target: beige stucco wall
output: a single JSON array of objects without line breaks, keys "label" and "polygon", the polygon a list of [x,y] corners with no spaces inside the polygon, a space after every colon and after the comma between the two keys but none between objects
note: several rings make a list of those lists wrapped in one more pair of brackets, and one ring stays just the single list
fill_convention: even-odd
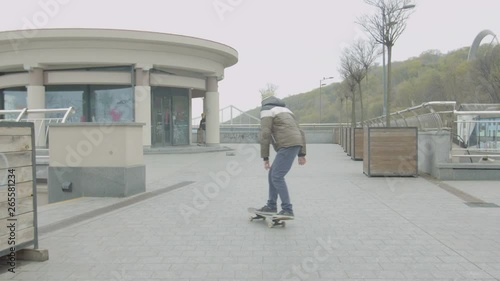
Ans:
[{"label": "beige stucco wall", "polygon": [[142,131],[143,124],[139,123],[69,123],[65,124],[54,124],[49,126],[49,139],[50,143],[49,150],[49,166],[56,167],[126,167],[138,165],[144,165],[142,140],[143,136]]},{"label": "beige stucco wall", "polygon": [[29,75],[27,71],[26,73],[22,73],[8,74],[0,76],[0,88],[5,88],[14,87],[25,86],[29,84]]},{"label": "beige stucco wall", "polygon": [[48,71],[44,73],[44,81],[45,85],[75,85],[88,84],[111,85],[127,85],[131,84],[131,73],[117,72],[105,71],[107,72],[99,71]]},{"label": "beige stucco wall", "polygon": [[205,90],[205,83],[206,85],[205,79],[195,78],[189,77],[175,76],[163,74],[152,73],[150,76],[150,85],[153,86],[177,87],[182,88],[190,88],[200,90]]}]

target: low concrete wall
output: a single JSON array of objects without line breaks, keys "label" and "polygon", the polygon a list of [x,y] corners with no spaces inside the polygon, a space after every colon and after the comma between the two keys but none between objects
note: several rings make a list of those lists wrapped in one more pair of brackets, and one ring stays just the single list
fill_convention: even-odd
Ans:
[{"label": "low concrete wall", "polygon": [[430,174],[434,177],[440,180],[500,180],[500,165],[495,162],[471,163],[452,163],[449,155],[451,147],[451,143],[450,132],[446,131],[436,131],[428,132],[420,131],[419,136],[418,163],[420,172]]},{"label": "low concrete wall", "polygon": [[418,138],[418,169],[420,173],[424,173],[429,174],[435,177],[438,175],[438,169],[437,167],[438,163],[445,163],[449,162],[449,155],[451,147],[451,136],[449,131],[442,131],[419,131]]},{"label": "low concrete wall", "polygon": [[114,123],[110,124],[90,123],[71,123],[69,124],[55,124],[50,126],[49,133],[50,147],[49,145],[48,195],[49,203],[85,196],[98,197],[123,197],[133,195],[145,191],[145,167],[143,155],[142,136],[142,123]]},{"label": "low concrete wall", "polygon": [[236,131],[232,132],[221,132],[220,137],[220,142],[223,143],[258,143],[259,141],[259,133],[257,132],[241,132]]},{"label": "low concrete wall", "polygon": [[304,132],[306,139],[307,143],[316,144],[332,144],[334,141],[334,134],[332,130],[331,129],[323,130],[318,129],[316,130],[304,130]]},{"label": "low concrete wall", "polygon": [[477,180],[496,181],[500,180],[500,164],[480,163],[442,163],[437,165],[437,173],[435,177],[441,180]]},{"label": "low concrete wall", "polygon": [[[220,143],[259,143],[259,134],[258,130],[245,130],[241,131],[235,130],[230,131],[230,130],[225,131],[221,128],[220,137]],[[332,129],[318,129],[314,130],[303,130],[306,138],[306,142],[310,144],[322,144],[326,143],[331,144],[334,142],[334,134]],[[196,140],[196,133],[194,132],[192,136],[192,140]]]}]

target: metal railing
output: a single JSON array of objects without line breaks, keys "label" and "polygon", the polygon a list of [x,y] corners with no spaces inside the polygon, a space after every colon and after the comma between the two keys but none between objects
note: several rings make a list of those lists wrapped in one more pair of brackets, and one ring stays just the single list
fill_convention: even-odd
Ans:
[{"label": "metal railing", "polygon": [[[416,127],[420,130],[425,131],[442,130],[450,132],[451,138],[451,144],[450,157],[453,162],[460,161],[461,158],[471,162],[479,162],[485,159],[496,159],[500,160],[500,104],[461,104],[457,110],[457,102],[453,101],[433,101],[395,112],[390,114],[391,118],[391,127]],[[386,124],[384,115],[365,121],[362,125],[372,127],[384,127]]]},{"label": "metal railing", "polygon": [[[256,117],[251,115],[244,111],[234,106],[230,105],[223,108],[219,110],[219,122],[221,126],[232,126],[236,125],[241,126],[252,126],[260,124],[260,119]],[[196,117],[192,119],[192,127],[197,128],[202,117]]]},{"label": "metal railing", "polygon": [[[47,147],[48,130],[49,128],[48,124],[53,123],[64,123],[68,120],[69,116],[75,112],[74,106],[68,108],[44,109],[30,109],[26,108],[17,110],[0,110],[0,117],[4,117],[0,121],[0,122],[4,122],[8,121],[13,122],[33,122],[35,126],[35,142],[38,148],[43,148]],[[45,117],[45,114],[53,114],[55,113],[63,113],[62,117]],[[43,113],[44,117],[37,117],[42,115]]]},{"label": "metal railing", "polygon": [[[453,120],[453,116],[456,106],[456,101],[434,101],[432,102],[427,102],[420,105],[401,110],[390,114],[390,123],[391,127],[416,127],[421,130],[444,129],[451,129]],[[365,121],[363,125],[370,127],[384,127],[386,124],[386,116],[384,115]]]},{"label": "metal railing", "polygon": [[451,155],[452,161],[456,161],[460,162],[461,158],[465,158],[467,162],[477,162],[489,160],[500,160],[500,111],[455,111],[456,120],[452,135],[453,141]]}]

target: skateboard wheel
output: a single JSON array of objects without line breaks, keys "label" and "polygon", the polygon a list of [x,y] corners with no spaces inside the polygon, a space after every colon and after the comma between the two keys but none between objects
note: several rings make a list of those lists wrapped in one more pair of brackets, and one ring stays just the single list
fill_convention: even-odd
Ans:
[{"label": "skateboard wheel", "polygon": [[282,223],[282,227],[285,227],[286,226],[286,222],[284,220]]},{"label": "skateboard wheel", "polygon": [[271,220],[269,223],[268,221],[268,227],[271,228],[275,225],[274,224]]}]

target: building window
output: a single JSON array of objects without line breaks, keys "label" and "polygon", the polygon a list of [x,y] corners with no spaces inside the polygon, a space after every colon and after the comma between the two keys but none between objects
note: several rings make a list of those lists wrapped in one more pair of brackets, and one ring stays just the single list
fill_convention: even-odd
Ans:
[{"label": "building window", "polygon": [[[69,116],[66,122],[86,122],[88,113],[87,112],[86,86],[70,85],[72,86],[46,86],[46,95],[45,100],[47,109],[62,108],[75,107],[75,113]],[[47,117],[52,118],[62,118],[64,115],[64,113],[52,113],[47,115]]]},{"label": "building window", "polygon": [[[59,86],[46,86],[46,108],[66,108],[71,106],[75,108],[76,113],[69,117],[68,122],[134,122],[134,112],[133,91],[130,85],[69,85]],[[62,117],[63,113],[51,114],[52,118],[58,118]]]},{"label": "building window", "polygon": [[131,86],[96,86],[92,85],[90,88],[90,99],[92,122],[133,122],[134,119],[133,114],[134,110],[133,97],[133,92]]},{"label": "building window", "polygon": [[[15,88],[8,88],[0,90],[0,109],[9,110],[19,110],[27,107],[27,91],[25,87],[17,87]],[[7,114],[4,116],[0,116],[0,119],[16,119],[19,114]]]}]

